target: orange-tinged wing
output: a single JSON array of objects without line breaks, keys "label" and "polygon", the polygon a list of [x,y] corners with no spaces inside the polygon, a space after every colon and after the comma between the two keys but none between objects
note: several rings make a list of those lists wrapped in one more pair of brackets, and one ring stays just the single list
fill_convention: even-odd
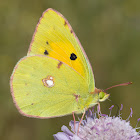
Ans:
[{"label": "orange-tinged wing", "polygon": [[94,91],[95,87],[94,80],[93,72],[87,57],[77,37],[76,36],[67,20],[58,12],[52,9],[47,9],[43,14],[39,21],[32,39],[28,53],[28,55],[33,55],[37,54],[46,55],[50,57],[54,58],[64,63],[65,63],[77,71],[86,81],[86,82],[89,86],[89,92],[90,92]]}]

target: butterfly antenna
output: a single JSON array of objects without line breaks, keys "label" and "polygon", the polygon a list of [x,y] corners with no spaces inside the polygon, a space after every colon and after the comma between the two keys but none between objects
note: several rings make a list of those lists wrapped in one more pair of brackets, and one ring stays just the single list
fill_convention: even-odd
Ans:
[{"label": "butterfly antenna", "polygon": [[106,91],[112,88],[120,86],[126,86],[132,84],[132,82],[126,82],[128,83],[124,83],[112,86],[104,90],[105,91]]}]

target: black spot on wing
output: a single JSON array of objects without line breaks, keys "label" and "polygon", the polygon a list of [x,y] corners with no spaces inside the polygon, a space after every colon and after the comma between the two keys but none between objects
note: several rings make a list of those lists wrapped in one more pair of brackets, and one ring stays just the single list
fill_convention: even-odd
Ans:
[{"label": "black spot on wing", "polygon": [[45,50],[44,53],[46,55],[48,55],[49,54],[47,50]]},{"label": "black spot on wing", "polygon": [[77,58],[77,56],[73,53],[71,53],[70,58],[72,60],[76,60]]}]

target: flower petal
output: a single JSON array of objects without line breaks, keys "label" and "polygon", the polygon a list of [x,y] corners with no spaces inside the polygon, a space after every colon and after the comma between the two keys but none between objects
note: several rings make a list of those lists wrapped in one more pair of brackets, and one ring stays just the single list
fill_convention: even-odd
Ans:
[{"label": "flower petal", "polygon": [[[70,121],[69,124],[70,127],[71,125],[71,129],[74,133],[74,121]],[[78,129],[79,123],[77,120],[75,123],[75,133],[77,133]]]},{"label": "flower petal", "polygon": [[71,139],[68,135],[63,132],[58,132],[58,133],[53,135],[55,140],[71,140]]},{"label": "flower petal", "polygon": [[73,134],[64,124],[61,128],[61,130],[70,136],[73,136]]},{"label": "flower petal", "polygon": [[83,140],[80,138],[76,135],[74,135],[72,139],[73,140]]}]

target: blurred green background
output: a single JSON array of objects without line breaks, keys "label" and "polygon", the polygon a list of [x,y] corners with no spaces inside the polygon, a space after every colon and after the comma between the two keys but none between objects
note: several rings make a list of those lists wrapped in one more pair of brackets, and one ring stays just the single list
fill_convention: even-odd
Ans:
[{"label": "blurred green background", "polygon": [[[96,83],[96,87],[104,89],[115,84],[132,81],[132,85],[125,87],[120,87],[109,90],[111,94],[110,100],[100,104],[103,113],[109,113],[108,108],[113,104],[124,104],[123,114],[123,118],[126,119],[129,115],[131,106],[133,109],[133,116],[130,120],[133,127],[140,116],[139,108],[140,108],[140,60],[140,1],[136,0],[126,0],[128,1],[121,0],[77,0],[35,0],[4,0],[0,2],[0,87],[0,139],[3,140],[49,140],[53,139],[52,135],[60,131],[62,125],[68,125],[69,121],[73,119],[71,115],[59,118],[45,119],[40,119],[28,118],[20,115],[13,103],[10,91],[9,80],[13,69],[17,61],[21,58],[26,55],[33,34],[37,23],[43,12],[48,8],[56,9],[66,17],[70,23],[82,44],[93,67]],[[114,115],[117,111],[116,107],[114,109]]]}]

